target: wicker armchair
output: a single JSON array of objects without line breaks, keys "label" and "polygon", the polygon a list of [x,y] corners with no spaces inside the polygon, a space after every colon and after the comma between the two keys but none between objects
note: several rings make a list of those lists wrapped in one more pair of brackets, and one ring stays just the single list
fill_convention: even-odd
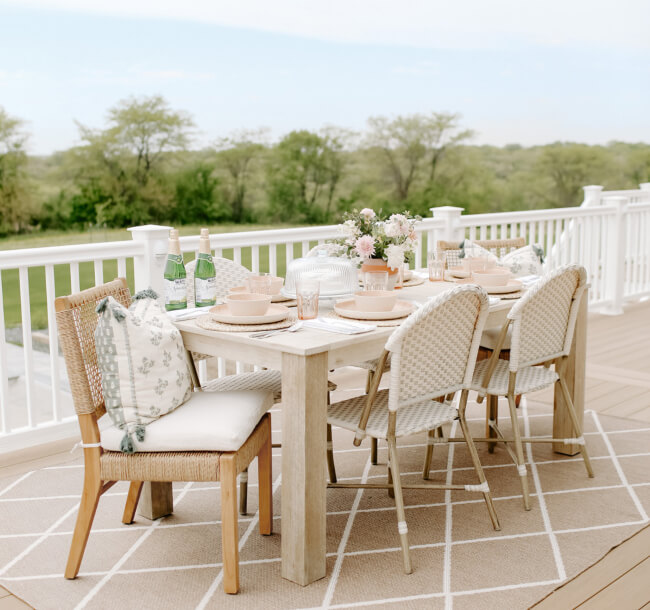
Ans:
[{"label": "wicker armchair", "polygon": [[[229,259],[217,257],[213,257],[213,261],[215,268],[217,283],[217,289],[216,294],[217,298],[221,298],[227,295],[230,288],[234,286],[241,285],[251,273],[247,268]],[[188,306],[194,306],[194,270],[196,266],[196,259],[191,261],[185,266],[187,282],[187,294]]]},{"label": "wicker armchair", "polygon": [[[516,238],[491,240],[474,240],[474,243],[488,250],[499,258],[516,249],[524,247],[526,244],[524,236]],[[452,257],[455,252],[458,258],[456,262],[459,264],[461,251],[459,242],[439,240],[437,243],[437,250],[439,257],[444,252],[451,253]]]},{"label": "wicker armchair", "polygon": [[[521,298],[509,312],[490,359],[481,361],[476,366],[471,386],[481,396],[506,396],[509,404],[513,431],[512,438],[505,438],[499,429],[495,414],[490,414],[489,426],[496,434],[496,438],[475,439],[492,443],[496,440],[504,443],[517,467],[521,483],[524,507],[530,509],[527,475],[522,443],[550,443],[559,442],[578,445],[589,477],[594,477],[581,427],[564,376],[573,337],[579,306],[586,288],[586,270],[578,265],[567,265],[556,270],[543,278]],[[515,403],[515,396],[542,389],[559,383],[576,436],[572,439],[521,437]],[[498,358],[509,329],[512,329],[509,361]],[[549,368],[549,363],[555,363],[555,371]],[[514,445],[514,453],[509,445]]]},{"label": "wicker armchair", "polygon": [[[220,451],[215,447],[205,450],[174,450],[174,442],[170,440],[169,451],[125,453],[103,449],[98,419],[106,413],[100,372],[97,362],[94,333],[97,323],[96,304],[105,297],[112,296],[125,307],[131,300],[126,280],[118,280],[69,296],[56,299],[57,326],[81,433],[85,465],[84,486],[65,573],[66,578],[73,579],[77,576],[100,496],[118,481],[131,481],[122,522],[132,524],[144,481],[221,481],[221,490],[224,590],[228,593],[237,593],[239,589],[237,487],[237,475],[246,469],[254,458],[258,457],[260,533],[264,535],[272,534],[271,420],[269,413],[264,413],[253,431],[238,449],[233,451]],[[168,415],[150,424],[150,428],[191,407],[200,398],[195,391],[189,401]],[[238,401],[237,394],[228,394],[229,400]],[[236,416],[228,424],[237,427]],[[252,394],[241,392],[242,398]],[[195,384],[196,377],[191,365]]]},{"label": "wicker armchair", "polygon": [[[478,286],[464,285],[436,297],[410,316],[389,338],[367,395],[334,403],[328,410],[328,423],[355,432],[354,444],[358,446],[364,436],[386,439],[389,450],[389,478],[387,484],[336,483],[328,486],[343,488],[385,488],[394,491],[405,573],[412,573],[402,489],[450,489],[482,493],[494,528],[499,531],[500,526],[479,458],[468,429],[465,413],[469,389],[475,365],[481,330],[487,317],[488,301],[486,293]],[[396,439],[403,436],[439,429],[444,424],[453,422],[457,417],[479,480],[477,485],[444,485],[429,483],[403,485],[401,481]],[[389,352],[392,356],[389,390],[377,391]],[[461,390],[460,404],[458,410],[448,402],[435,401]],[[431,354],[438,354],[438,358],[431,358]]]}]

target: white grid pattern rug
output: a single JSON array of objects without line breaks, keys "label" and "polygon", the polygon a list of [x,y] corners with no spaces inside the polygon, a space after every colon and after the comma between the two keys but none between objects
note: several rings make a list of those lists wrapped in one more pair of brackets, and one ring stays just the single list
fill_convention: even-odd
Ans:
[{"label": "white grid pattern rug", "polygon": [[[650,510],[650,426],[586,412],[585,434],[597,477],[588,479],[580,457],[568,458],[553,454],[548,444],[527,449],[532,511],[523,511],[517,474],[503,447],[489,455],[485,446],[478,446],[503,530],[493,531],[481,496],[464,492],[405,490],[414,574],[403,575],[393,502],[383,490],[328,490],[327,577],[303,589],[280,578],[280,450],[274,450],[275,535],[262,538],[257,531],[255,469],[251,469],[248,517],[240,519],[241,594],[227,597],[222,590],[218,484],[175,484],[175,514],[152,524],[139,516],[131,527],[120,524],[127,486],[119,483],[102,497],[78,580],[66,582],[62,576],[76,514],[83,470],[79,456],[62,466],[47,468],[0,481],[0,584],[37,608],[299,608],[526,608],[647,523]],[[335,430],[336,465],[340,480],[384,478],[386,449],[380,445],[380,465],[370,466],[368,447],[353,448],[351,434]],[[453,443],[451,447],[435,447],[431,478],[459,483],[476,483],[465,446]],[[424,450],[423,437],[411,437],[400,444],[401,466],[406,479],[419,480]],[[527,434],[551,434],[550,409],[521,405]],[[472,433],[483,434],[483,406],[471,405]],[[274,421],[274,435],[279,436],[279,412]],[[503,428],[508,430],[506,412],[502,412]]]}]

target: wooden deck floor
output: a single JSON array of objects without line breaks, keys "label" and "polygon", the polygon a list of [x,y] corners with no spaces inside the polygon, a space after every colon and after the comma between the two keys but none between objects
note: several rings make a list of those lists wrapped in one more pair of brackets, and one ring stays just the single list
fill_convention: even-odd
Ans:
[{"label": "wooden deck floor", "polygon": [[[623,316],[607,316],[599,314],[590,314],[588,324],[588,335],[586,377],[586,408],[614,416],[646,422],[650,422],[650,301],[628,305]],[[650,527],[646,529],[617,547],[593,566],[564,586],[574,591],[577,583],[580,601],[575,606],[585,603],[585,607],[612,607],[599,605],[601,600],[596,594],[603,588],[603,595],[616,594],[621,586],[630,591],[643,587],[642,591],[647,591],[647,584],[650,579],[650,560],[641,560],[624,569],[638,554],[640,548],[647,550],[650,546]],[[71,460],[68,450],[18,464],[0,467],[0,478],[46,466],[60,464]],[[0,610],[24,609],[30,607],[0,586]],[[549,403],[552,390],[538,393],[529,399]],[[548,608],[571,607],[554,604]],[[612,563],[611,554],[621,561]],[[563,588],[553,594],[559,594]]]}]

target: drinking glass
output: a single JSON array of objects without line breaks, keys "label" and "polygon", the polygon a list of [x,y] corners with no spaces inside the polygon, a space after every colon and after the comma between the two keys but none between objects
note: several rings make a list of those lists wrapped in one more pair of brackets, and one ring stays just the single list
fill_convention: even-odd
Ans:
[{"label": "drinking glass", "polygon": [[444,274],[445,262],[444,258],[439,258],[436,256],[436,252],[432,251],[427,254],[427,258],[429,281],[440,281],[444,280]]},{"label": "drinking glass", "polygon": [[374,291],[379,290],[383,291],[387,290],[388,280],[388,271],[368,271],[364,273],[364,290],[369,291]]},{"label": "drinking glass", "polygon": [[251,293],[264,294],[271,294],[271,278],[270,274],[255,274],[249,276],[246,281],[248,288]]},{"label": "drinking glass", "polygon": [[320,284],[318,280],[306,279],[297,280],[296,287],[296,294],[298,319],[303,320],[315,319],[318,315],[319,294]]}]

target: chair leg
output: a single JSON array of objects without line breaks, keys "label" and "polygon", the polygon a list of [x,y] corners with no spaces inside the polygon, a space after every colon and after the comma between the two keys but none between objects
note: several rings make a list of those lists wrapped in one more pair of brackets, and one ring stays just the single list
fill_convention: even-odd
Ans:
[{"label": "chair leg", "polygon": [[[559,381],[564,398],[571,421],[577,436],[582,437],[583,433],[576,414],[573,402],[564,378],[560,375]],[[593,478],[594,474],[588,453],[585,445],[580,445],[579,448],[589,477]]]},{"label": "chair leg", "polygon": [[327,424],[327,462],[329,477],[331,483],[337,483],[337,478],[333,453],[332,428],[330,424]]},{"label": "chair leg", "polygon": [[427,432],[427,444],[424,461],[422,476],[423,480],[428,480],[430,471],[431,462],[433,454],[434,446],[432,439],[439,437],[439,433],[440,429],[436,428]]},{"label": "chair leg", "polygon": [[[486,479],[484,473],[478,454],[467,424],[465,416],[465,410],[467,399],[467,391],[464,391],[461,398],[461,406],[459,410],[459,421],[462,433],[465,439],[477,475],[481,484],[485,483]],[[493,528],[498,531],[501,529],[500,525],[490,492],[483,492],[483,496],[486,503],[487,509],[493,525]]]},{"label": "chair leg", "polygon": [[271,429],[270,418],[268,418],[268,429],[269,437],[258,454],[259,506],[259,520],[260,534],[265,535],[271,535],[273,526],[273,505],[272,458]]},{"label": "chair leg", "polygon": [[522,396],[521,394],[515,397],[515,404],[517,408],[519,408]]},{"label": "chair leg", "polygon": [[[389,453],[387,467],[387,481],[388,485],[393,485],[393,476],[392,472],[391,463],[390,450]],[[389,487],[387,491],[390,498],[395,498],[394,487]]]},{"label": "chair leg", "polygon": [[397,452],[395,441],[392,439],[388,441],[390,463],[393,471],[393,483],[394,493],[398,522],[398,528],[403,555],[404,571],[407,574],[412,574],[412,569],[405,513]]},{"label": "chair leg", "polygon": [[234,454],[221,456],[220,465],[221,499],[222,541],[223,585],[225,593],[236,594],[239,590],[238,514],[237,505],[237,479]]},{"label": "chair leg", "polygon": [[133,523],[135,514],[143,486],[143,481],[131,481],[129,489],[127,499],[123,515],[122,522],[125,524],[129,524]]},{"label": "chair leg", "polygon": [[[494,420],[492,421],[498,422],[498,396],[489,395],[487,402],[488,420]],[[486,424],[486,436],[489,438],[496,438],[497,434],[491,427],[487,421]],[[488,452],[493,453],[496,446],[496,442],[488,442]]]},{"label": "chair leg", "polygon": [[69,554],[65,572],[65,579],[74,579],[78,574],[96,511],[99,499],[102,492],[102,481],[98,479],[89,480],[87,478],[85,481]]},{"label": "chair leg", "polygon": [[377,439],[373,437],[371,439],[371,462],[374,466],[378,464],[378,439]]},{"label": "chair leg", "polygon": [[239,482],[239,511],[242,516],[247,515],[247,502],[248,480],[248,469],[246,469],[240,473]]},{"label": "chair leg", "polygon": [[523,500],[525,510],[530,510],[530,503],[528,485],[527,474],[520,431],[515,402],[513,393],[507,395],[512,425],[513,435],[515,446],[515,453],[517,460],[517,468],[519,473],[522,490]]}]

